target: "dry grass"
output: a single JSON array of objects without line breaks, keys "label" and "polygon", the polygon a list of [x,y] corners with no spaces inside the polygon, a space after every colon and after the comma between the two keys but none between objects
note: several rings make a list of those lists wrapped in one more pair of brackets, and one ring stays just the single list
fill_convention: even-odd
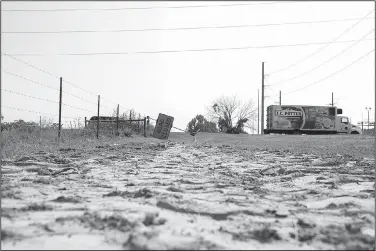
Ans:
[{"label": "dry grass", "polygon": [[[300,136],[294,135],[246,135],[242,134],[238,135],[215,133],[199,133],[196,137],[197,141],[195,143],[199,144],[222,145],[233,145],[242,149],[255,150],[269,150],[288,151],[297,154],[307,153],[325,157],[334,157],[338,154],[351,158],[363,158],[365,157],[374,158],[374,137],[367,135],[304,135]],[[34,130],[15,130],[2,132],[2,159],[25,156],[42,151],[50,153],[53,153],[62,148],[88,149],[107,144],[122,143],[128,142],[137,139],[137,141],[150,141],[152,131],[147,132],[148,139],[144,139],[141,132],[138,136],[133,132],[131,137],[129,131],[122,131],[119,137],[115,137],[110,131],[100,133],[99,139],[96,139],[96,135],[94,130],[80,129],[63,129],[60,142],[58,141],[57,130],[47,129],[41,131],[38,129]],[[168,140],[188,144],[193,144],[193,137],[186,133],[171,132]]]},{"label": "dry grass", "polygon": [[[375,151],[374,146],[374,137],[369,135],[249,135],[243,134],[235,135],[216,133],[199,133],[196,137],[197,143],[207,143],[211,145],[234,145],[242,149],[246,148],[250,150],[269,150],[288,151],[297,154],[313,154],[324,157],[333,157],[339,154],[346,157],[361,158],[367,157],[370,158],[374,158]],[[181,142],[192,142],[192,137],[188,134],[171,132],[169,140]]]},{"label": "dry grass", "polygon": [[[138,136],[135,132],[131,132],[128,130],[122,130],[118,137],[114,136],[111,131],[101,131],[98,140],[96,137],[96,133],[94,130],[82,129],[62,129],[60,142],[58,139],[58,131],[55,129],[44,129],[40,130],[38,129],[30,130],[29,128],[26,130],[22,128],[2,132],[1,148],[2,152],[2,159],[12,158],[16,158],[24,156],[29,156],[34,153],[43,152],[53,153],[58,151],[63,148],[86,149],[94,148],[97,146],[122,142],[127,139],[134,138],[141,138],[143,134],[141,132]],[[151,135],[149,131],[147,135]]]}]

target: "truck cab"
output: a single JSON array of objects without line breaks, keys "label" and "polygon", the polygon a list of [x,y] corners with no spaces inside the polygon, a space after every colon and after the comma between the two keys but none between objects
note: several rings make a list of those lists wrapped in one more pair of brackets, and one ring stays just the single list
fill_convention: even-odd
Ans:
[{"label": "truck cab", "polygon": [[335,121],[337,133],[342,133],[349,134],[352,128],[350,123],[348,117],[342,116],[336,116],[336,121]]},{"label": "truck cab", "polygon": [[340,125],[337,127],[337,131],[338,133],[353,134],[361,134],[361,128],[357,126],[350,123],[348,117],[344,116],[337,116],[336,121],[336,125]]}]

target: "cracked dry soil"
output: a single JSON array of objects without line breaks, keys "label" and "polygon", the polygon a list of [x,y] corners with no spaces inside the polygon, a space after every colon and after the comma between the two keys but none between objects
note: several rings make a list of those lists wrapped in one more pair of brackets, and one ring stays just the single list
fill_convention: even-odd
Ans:
[{"label": "cracked dry soil", "polygon": [[58,155],[42,152],[16,160],[4,160],[2,170],[2,214],[1,243],[3,249],[187,249],[345,249],[375,250],[375,216],[374,159],[350,160],[340,156],[336,159],[328,160],[312,155],[294,155],[285,151],[251,151],[227,145],[215,146],[202,144],[190,145],[171,143],[164,145],[134,142],[125,144],[109,145],[89,150],[61,149]]}]

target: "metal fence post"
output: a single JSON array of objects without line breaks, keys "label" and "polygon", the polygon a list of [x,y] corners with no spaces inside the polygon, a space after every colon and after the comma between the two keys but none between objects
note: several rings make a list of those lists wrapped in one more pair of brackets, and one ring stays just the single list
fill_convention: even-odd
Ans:
[{"label": "metal fence post", "polygon": [[61,137],[61,116],[62,100],[62,77],[60,77],[60,88],[59,103],[59,120],[58,135],[59,141]]},{"label": "metal fence post", "polygon": [[100,95],[98,95],[98,108],[97,117],[98,115],[97,120],[97,131],[96,136],[98,140],[99,137],[99,119],[100,105]]},{"label": "metal fence post", "polygon": [[144,123],[143,121],[144,127],[143,125],[144,129],[144,137],[148,137],[146,135],[146,117],[144,117]]},{"label": "metal fence post", "polygon": [[116,126],[116,136],[119,136],[119,103],[117,107],[117,111]]},{"label": "metal fence post", "polygon": [[132,131],[132,117],[131,114],[132,116],[131,112],[131,110],[129,116],[130,127],[131,133]]}]

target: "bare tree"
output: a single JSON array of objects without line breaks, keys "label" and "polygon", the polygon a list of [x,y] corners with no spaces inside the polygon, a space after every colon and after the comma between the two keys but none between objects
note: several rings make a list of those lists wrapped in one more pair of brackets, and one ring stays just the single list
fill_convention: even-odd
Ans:
[{"label": "bare tree", "polygon": [[136,119],[136,112],[133,108],[129,110],[129,120],[132,120]]},{"label": "bare tree", "polygon": [[51,128],[53,127],[53,123],[54,119],[49,117],[44,117],[44,115],[41,119],[42,128]]},{"label": "bare tree", "polygon": [[123,114],[119,114],[119,119],[126,120],[128,118],[128,114],[125,112],[121,113]]},{"label": "bare tree", "polygon": [[217,123],[219,128],[222,132],[233,133],[239,133],[244,132],[244,127],[248,128],[252,126],[252,122],[255,118],[257,114],[257,108],[255,108],[254,102],[251,100],[245,103],[241,101],[235,96],[222,96],[213,102],[212,102],[211,106],[207,108],[208,112],[208,116]]},{"label": "bare tree", "polygon": [[77,118],[77,126],[80,130],[81,128],[81,117]]},{"label": "bare tree", "polygon": [[254,102],[250,99],[249,101],[245,102],[244,103],[240,101],[239,106],[239,110],[238,108],[237,115],[238,123],[243,123],[243,126],[252,130],[254,130],[254,123],[257,117],[257,108]]}]

